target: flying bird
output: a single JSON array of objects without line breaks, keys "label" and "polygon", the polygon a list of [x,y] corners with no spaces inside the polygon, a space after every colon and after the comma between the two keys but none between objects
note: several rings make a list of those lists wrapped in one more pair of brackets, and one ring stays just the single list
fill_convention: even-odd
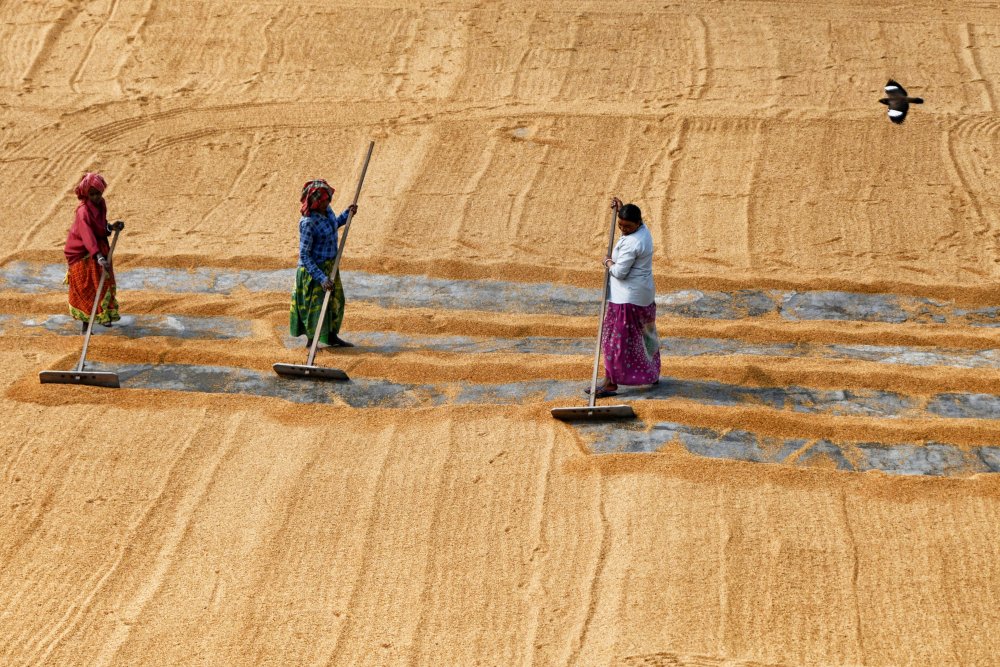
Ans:
[{"label": "flying bird", "polygon": [[890,79],[885,86],[884,89],[888,97],[879,100],[880,103],[888,106],[888,116],[891,121],[896,124],[900,124],[904,122],[910,104],[922,104],[924,99],[917,97],[908,97],[906,90],[900,84],[894,80]]}]

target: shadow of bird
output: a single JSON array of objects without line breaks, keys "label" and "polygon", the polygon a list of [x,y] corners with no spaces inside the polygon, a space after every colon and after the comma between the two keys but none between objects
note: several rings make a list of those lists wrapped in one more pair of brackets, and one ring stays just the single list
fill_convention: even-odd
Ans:
[{"label": "shadow of bird", "polygon": [[890,79],[885,86],[884,90],[888,97],[879,100],[880,103],[888,106],[888,116],[891,121],[896,124],[904,123],[910,104],[922,104],[924,99],[917,97],[908,97],[906,90],[897,82]]}]

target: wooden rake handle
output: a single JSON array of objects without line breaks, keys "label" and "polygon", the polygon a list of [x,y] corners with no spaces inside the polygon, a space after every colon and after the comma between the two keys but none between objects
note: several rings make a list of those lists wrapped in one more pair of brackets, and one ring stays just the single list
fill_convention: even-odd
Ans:
[{"label": "wooden rake handle", "polygon": [[[85,361],[90,339],[92,334],[94,321],[107,275],[108,271],[102,266],[102,271],[90,316],[80,359],[76,368],[76,372],[83,372]],[[119,235],[120,231],[116,229],[113,235],[107,258],[108,263],[111,263],[115,248]]]},{"label": "wooden rake handle", "polygon": [[[589,407],[595,407],[596,401],[596,389],[601,352],[601,348],[608,297],[610,276],[610,269],[605,265],[602,293],[602,300],[600,312],[598,334],[595,349],[589,403]],[[609,257],[613,251],[618,207],[613,205],[612,210],[608,244],[608,248],[605,257]]]}]

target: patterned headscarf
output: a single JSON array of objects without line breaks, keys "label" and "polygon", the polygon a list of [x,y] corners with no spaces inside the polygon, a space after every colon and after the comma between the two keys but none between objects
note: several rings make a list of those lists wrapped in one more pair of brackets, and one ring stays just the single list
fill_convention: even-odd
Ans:
[{"label": "patterned headscarf", "polygon": [[325,180],[319,179],[304,183],[300,200],[302,204],[300,211],[302,215],[306,215],[311,211],[325,211],[331,200],[335,190]]},{"label": "patterned headscarf", "polygon": [[91,189],[95,189],[103,193],[107,186],[105,179],[99,173],[93,172],[87,172],[83,177],[81,181],[75,189],[76,196],[81,200],[87,200]]}]

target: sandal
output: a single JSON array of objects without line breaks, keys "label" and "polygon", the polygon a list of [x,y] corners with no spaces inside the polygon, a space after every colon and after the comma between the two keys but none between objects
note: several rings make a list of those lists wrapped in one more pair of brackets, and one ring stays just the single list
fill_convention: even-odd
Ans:
[{"label": "sandal", "polygon": [[330,341],[330,347],[355,347],[355,345],[338,337],[339,336],[333,336]]}]

